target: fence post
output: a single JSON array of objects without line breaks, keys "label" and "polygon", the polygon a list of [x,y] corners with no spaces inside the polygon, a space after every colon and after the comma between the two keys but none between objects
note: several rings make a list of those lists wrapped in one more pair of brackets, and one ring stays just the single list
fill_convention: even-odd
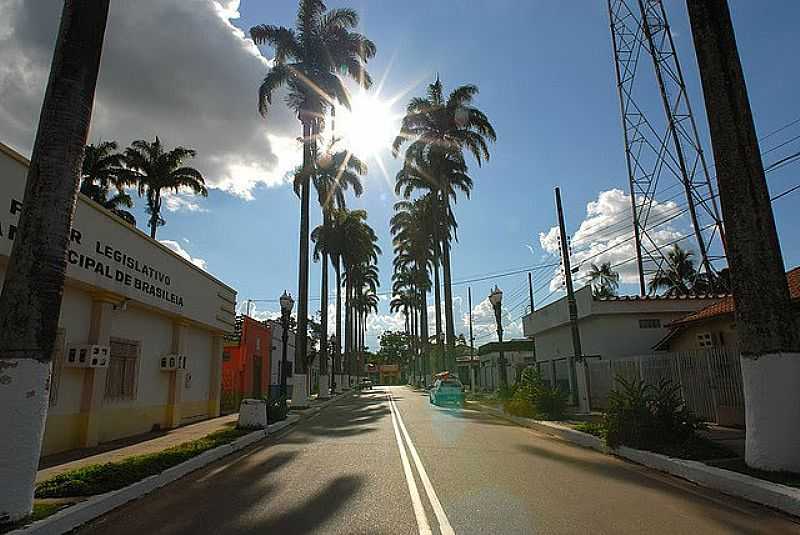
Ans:
[{"label": "fence post", "polygon": [[638,372],[640,381],[645,382],[643,366],[642,365],[642,357],[640,354],[637,358],[636,363],[638,368]]},{"label": "fence post", "polygon": [[711,391],[712,401],[714,411],[715,423],[719,423],[719,406],[716,390],[716,385],[713,379],[711,364],[711,356],[716,350],[712,348],[710,351],[703,352],[703,358],[706,364],[706,371],[708,375],[707,383]]}]

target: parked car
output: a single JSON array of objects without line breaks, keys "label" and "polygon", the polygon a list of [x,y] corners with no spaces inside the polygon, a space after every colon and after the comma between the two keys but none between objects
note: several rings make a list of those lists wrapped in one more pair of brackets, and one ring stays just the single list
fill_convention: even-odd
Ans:
[{"label": "parked car", "polygon": [[462,383],[454,377],[449,377],[445,378],[437,378],[429,392],[429,399],[430,403],[435,405],[452,404],[463,406],[464,402],[464,395]]}]

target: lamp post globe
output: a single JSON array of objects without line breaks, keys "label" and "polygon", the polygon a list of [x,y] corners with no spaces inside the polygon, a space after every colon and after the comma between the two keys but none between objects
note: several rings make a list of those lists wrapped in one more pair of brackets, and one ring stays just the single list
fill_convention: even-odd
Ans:
[{"label": "lamp post globe", "polygon": [[286,314],[290,314],[294,305],[294,301],[291,295],[285,290],[283,294],[279,299],[279,301],[282,313]]},{"label": "lamp post globe", "polygon": [[505,390],[508,386],[503,346],[503,337],[502,314],[501,310],[503,293],[499,287],[495,286],[488,298],[494,309],[497,327],[497,331],[499,346],[498,369],[499,381],[501,388]]}]

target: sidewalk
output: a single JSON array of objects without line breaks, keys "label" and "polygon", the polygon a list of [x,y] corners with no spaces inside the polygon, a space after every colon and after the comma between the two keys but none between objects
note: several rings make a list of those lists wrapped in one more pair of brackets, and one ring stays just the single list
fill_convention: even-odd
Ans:
[{"label": "sidewalk", "polygon": [[[39,482],[68,471],[90,465],[119,461],[132,456],[158,452],[173,446],[201,438],[213,432],[233,427],[237,424],[238,412],[216,418],[172,429],[162,433],[150,433],[131,438],[99,445],[98,447],[71,451],[53,455],[42,458],[41,467],[37,474],[36,481]],[[138,438],[138,442],[130,443]]]}]

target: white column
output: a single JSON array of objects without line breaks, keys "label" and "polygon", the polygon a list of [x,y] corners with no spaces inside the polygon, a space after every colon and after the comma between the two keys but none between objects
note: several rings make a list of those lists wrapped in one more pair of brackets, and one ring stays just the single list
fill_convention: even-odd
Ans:
[{"label": "white column", "polygon": [[326,399],[330,398],[330,390],[329,375],[319,375],[319,399]]},{"label": "white column", "polygon": [[2,359],[0,363],[0,427],[3,431],[3,439],[0,443],[0,513],[0,519],[5,517],[10,521],[19,520],[31,512],[33,505],[34,483],[37,471],[49,399],[49,384],[50,362],[44,363],[34,359]]},{"label": "white column", "polygon": [[777,353],[763,355],[757,358],[741,356],[741,362],[745,402],[746,445],[745,456],[746,463],[751,467],[764,470],[800,472],[800,353]]},{"label": "white column", "polygon": [[293,408],[304,407],[308,407],[308,397],[307,376],[303,374],[299,374],[295,373],[291,379],[292,381],[292,397],[291,399]]}]

